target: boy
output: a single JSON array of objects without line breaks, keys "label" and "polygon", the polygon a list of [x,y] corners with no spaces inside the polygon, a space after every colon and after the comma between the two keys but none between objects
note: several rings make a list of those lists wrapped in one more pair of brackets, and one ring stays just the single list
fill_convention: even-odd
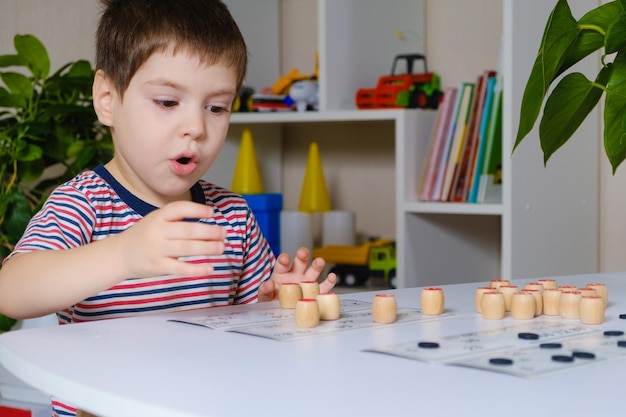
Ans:
[{"label": "boy", "polygon": [[[112,161],[85,172],[55,189],[40,212],[33,217],[22,238],[0,270],[0,312],[20,320],[57,312],[61,324],[142,314],[275,300],[280,283],[318,279],[325,262],[321,259],[310,260],[309,252],[301,247],[292,263],[287,253],[275,259],[244,199],[229,191],[200,180],[221,151],[228,130],[231,107],[245,75],[248,49],[227,8],[218,0],[101,0],[104,9],[96,34],[96,73],[93,86],[93,105],[100,121],[111,128],[115,151]],[[320,285],[321,292],[328,292],[337,280],[332,273]],[[55,412],[64,415],[75,410],[55,402]]]}]

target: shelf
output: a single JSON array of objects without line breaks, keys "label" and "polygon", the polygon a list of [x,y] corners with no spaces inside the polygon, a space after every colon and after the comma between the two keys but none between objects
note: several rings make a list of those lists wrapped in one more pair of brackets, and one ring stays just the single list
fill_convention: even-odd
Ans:
[{"label": "shelf", "polygon": [[501,216],[503,213],[503,206],[500,204],[481,204],[459,203],[436,203],[430,202],[426,203],[422,202],[405,202],[403,208],[404,212],[418,214],[422,213],[435,214],[460,214],[483,215]]},{"label": "shelf", "polygon": [[401,109],[369,110],[354,110],[323,111],[325,112],[316,111],[298,112],[264,112],[234,113],[231,118],[231,124],[295,123],[318,122],[339,122],[362,121],[392,121],[403,117],[405,110]]}]

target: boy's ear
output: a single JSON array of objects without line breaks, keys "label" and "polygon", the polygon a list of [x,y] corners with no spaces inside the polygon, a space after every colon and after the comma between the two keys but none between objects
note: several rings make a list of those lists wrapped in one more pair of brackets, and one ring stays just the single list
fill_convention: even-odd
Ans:
[{"label": "boy's ear", "polygon": [[106,75],[102,69],[96,71],[92,88],[92,96],[94,109],[100,122],[106,126],[112,126],[112,115],[113,97],[114,91],[113,86],[110,80]]}]

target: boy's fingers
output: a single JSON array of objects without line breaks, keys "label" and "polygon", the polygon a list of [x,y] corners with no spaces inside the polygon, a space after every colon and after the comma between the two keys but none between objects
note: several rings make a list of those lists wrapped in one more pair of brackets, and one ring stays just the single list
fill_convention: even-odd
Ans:
[{"label": "boy's fingers", "polygon": [[186,257],[218,255],[223,254],[225,247],[224,242],[217,240],[186,240],[182,241],[172,241],[171,243],[164,247],[163,255],[174,258]]},{"label": "boy's fingers", "polygon": [[274,273],[281,274],[289,273],[290,271],[290,264],[291,262],[289,254],[285,253],[281,253],[278,257],[274,268]]},{"label": "boy's fingers", "polygon": [[273,281],[271,279],[262,283],[259,288],[258,295],[258,302],[265,302],[274,300],[276,293],[277,289]]},{"label": "boy's fingers", "polygon": [[330,292],[337,282],[337,278],[335,273],[330,273],[325,280],[321,283],[320,284],[320,293],[324,294]]},{"label": "boy's fingers", "polygon": [[207,263],[191,263],[182,258],[178,259],[174,258],[167,259],[169,260],[164,261],[162,270],[167,272],[170,275],[174,275],[192,277],[206,276],[213,273],[213,267]]},{"label": "boy's fingers", "polygon": [[202,240],[223,241],[226,237],[226,229],[221,226],[212,225],[202,222],[176,222],[174,226],[168,228],[166,235],[170,239],[193,240]]},{"label": "boy's fingers", "polygon": [[308,281],[312,281],[318,279],[325,266],[325,262],[323,258],[315,258],[311,263],[310,267],[304,272],[304,279]]},{"label": "boy's fingers", "polygon": [[[306,276],[309,271],[308,267],[310,256],[308,249],[301,247],[296,251],[296,255],[292,267],[292,271],[297,274]],[[307,277],[308,280],[316,278],[314,277]]]},{"label": "boy's fingers", "polygon": [[213,210],[209,206],[197,203],[186,201],[175,201],[177,202],[169,203],[162,208],[163,218],[167,221],[178,221],[186,219],[201,219],[213,217]]}]

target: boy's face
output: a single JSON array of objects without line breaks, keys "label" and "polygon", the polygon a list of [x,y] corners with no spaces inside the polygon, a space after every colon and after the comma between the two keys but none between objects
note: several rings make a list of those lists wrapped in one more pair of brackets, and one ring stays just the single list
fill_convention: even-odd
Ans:
[{"label": "boy's face", "polygon": [[[174,200],[189,199],[189,189],[210,167],[217,157],[224,143],[229,124],[231,106],[236,94],[236,75],[234,70],[220,63],[208,66],[200,62],[197,57],[180,52],[175,55],[170,52],[156,52],[142,65],[133,77],[122,99],[115,89],[109,88],[110,93],[108,101],[96,97],[97,80],[94,86],[94,103],[101,121],[111,127],[115,148],[115,156],[107,167],[120,182],[141,199],[158,206]],[[102,83],[111,86],[110,82]]]}]

